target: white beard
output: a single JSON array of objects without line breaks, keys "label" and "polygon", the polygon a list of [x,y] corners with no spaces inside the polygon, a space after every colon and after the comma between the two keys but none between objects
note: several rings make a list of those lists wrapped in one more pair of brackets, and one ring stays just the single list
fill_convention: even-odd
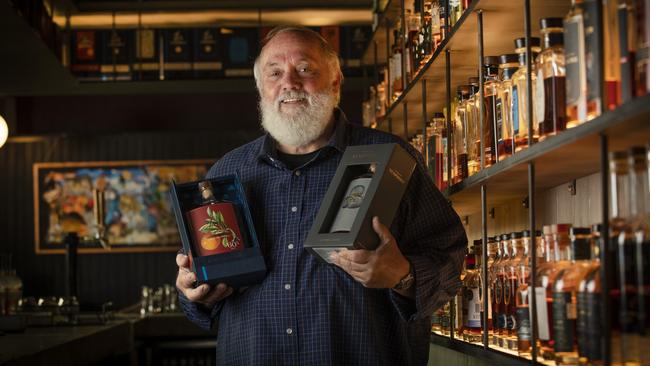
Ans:
[{"label": "white beard", "polygon": [[[335,97],[333,93],[323,92],[312,95],[306,92],[301,92],[291,91],[282,94],[273,102],[267,102],[261,98],[259,104],[262,119],[261,123],[263,128],[280,144],[295,147],[300,147],[308,145],[320,137],[325,131],[332,116],[333,110],[336,105]],[[294,111],[287,113],[280,111],[281,100],[292,98],[303,98],[307,100],[307,105],[296,107]]]}]

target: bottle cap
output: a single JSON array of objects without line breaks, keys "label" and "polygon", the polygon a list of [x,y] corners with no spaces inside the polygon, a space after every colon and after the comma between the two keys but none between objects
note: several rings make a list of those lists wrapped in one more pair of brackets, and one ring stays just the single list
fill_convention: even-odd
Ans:
[{"label": "bottle cap", "polygon": [[543,228],[543,233],[544,235],[548,235],[552,234],[552,226],[550,225],[544,225]]},{"label": "bottle cap", "polygon": [[564,37],[563,33],[551,33],[550,35],[549,33],[545,39],[545,46],[548,47],[556,46],[565,44],[564,43]]},{"label": "bottle cap", "polygon": [[590,228],[582,227],[571,227],[569,231],[571,236],[578,235],[587,235],[591,234],[591,230]]},{"label": "bottle cap", "polygon": [[594,224],[591,226],[592,234],[595,235],[600,235],[600,234],[602,230],[602,224],[598,223],[599,224]]},{"label": "bottle cap", "polygon": [[468,79],[468,84],[473,85],[479,86],[479,78],[477,77],[471,77],[469,78]]},{"label": "bottle cap", "polygon": [[571,224],[554,224],[553,226],[552,224],[552,229],[553,233],[568,233],[570,228],[571,228]]},{"label": "bottle cap", "polygon": [[499,237],[501,237],[501,241],[505,241],[509,240],[509,235],[507,234],[503,234]]},{"label": "bottle cap", "polygon": [[550,17],[548,18],[541,18],[540,21],[540,28],[542,29],[555,28],[563,28],[563,18],[557,17]]},{"label": "bottle cap", "polygon": [[483,59],[483,65],[486,66],[498,66],[499,62],[499,60],[498,56],[485,56]]},{"label": "bottle cap", "polygon": [[[515,49],[519,49],[524,48],[526,47],[525,40],[526,42],[526,37],[519,37],[521,38],[516,38],[514,41],[515,45]],[[540,38],[536,37],[531,37],[530,42],[531,40],[531,50],[534,50],[534,48],[539,48],[541,44]]]},{"label": "bottle cap", "polygon": [[445,117],[443,113],[441,112],[437,112],[433,113],[433,118],[439,118],[444,119]]},{"label": "bottle cap", "polygon": [[517,54],[504,54],[499,56],[499,64],[508,64],[513,63],[518,64],[519,55]]},{"label": "bottle cap", "polygon": [[521,232],[513,232],[510,234],[510,238],[513,239],[519,239],[523,237],[523,233]]}]

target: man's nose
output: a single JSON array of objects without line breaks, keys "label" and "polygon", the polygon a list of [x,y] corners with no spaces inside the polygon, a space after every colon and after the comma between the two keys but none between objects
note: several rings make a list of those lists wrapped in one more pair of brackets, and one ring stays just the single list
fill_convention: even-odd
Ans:
[{"label": "man's nose", "polygon": [[291,70],[291,71],[284,73],[282,83],[282,89],[286,91],[287,90],[298,90],[302,88],[302,84],[300,79],[299,76],[295,70]]}]

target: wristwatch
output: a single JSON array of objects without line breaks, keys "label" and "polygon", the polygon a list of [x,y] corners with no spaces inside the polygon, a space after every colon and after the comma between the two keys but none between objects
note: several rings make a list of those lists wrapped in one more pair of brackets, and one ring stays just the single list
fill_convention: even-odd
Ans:
[{"label": "wristwatch", "polygon": [[406,290],[412,287],[415,281],[414,272],[414,270],[412,265],[409,261],[409,271],[393,288],[393,290]]}]

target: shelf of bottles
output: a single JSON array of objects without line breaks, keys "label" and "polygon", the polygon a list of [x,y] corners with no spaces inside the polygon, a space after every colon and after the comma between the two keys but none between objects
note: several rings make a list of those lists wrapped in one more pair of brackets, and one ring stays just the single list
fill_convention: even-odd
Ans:
[{"label": "shelf of bottles", "polygon": [[[462,216],[481,213],[481,236],[470,249],[462,277],[463,286],[454,300],[432,315],[432,342],[504,365],[542,364],[553,365],[650,365],[650,271],[645,268],[650,257],[650,195],[648,184],[650,153],[650,16],[650,0],[585,0],[515,1],[481,0],[465,1],[393,0],[388,3],[363,59],[374,62],[376,83],[363,106],[365,124],[404,136],[423,154],[434,182]],[[536,193],[600,171],[602,218],[590,228],[561,223],[538,223],[535,215]],[[529,212],[527,230],[488,237],[486,208],[526,197]]]}]

